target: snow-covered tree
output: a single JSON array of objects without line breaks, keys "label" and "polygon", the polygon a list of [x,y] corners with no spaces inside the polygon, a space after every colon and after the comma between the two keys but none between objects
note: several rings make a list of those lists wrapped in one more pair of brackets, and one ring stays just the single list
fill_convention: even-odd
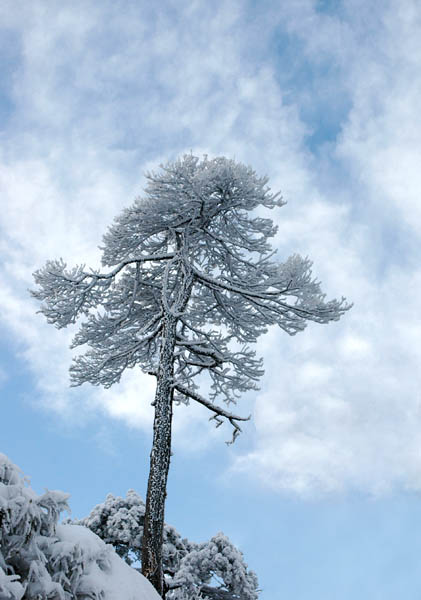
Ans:
[{"label": "snow-covered tree", "polygon": [[[166,487],[171,451],[171,424],[174,403],[194,401],[208,408],[218,427],[225,419],[233,426],[233,441],[240,431],[240,421],[248,420],[215,403],[218,397],[230,406],[241,393],[255,389],[264,369],[252,346],[270,325],[277,325],[291,336],[302,331],[308,321],[323,323],[338,319],[349,308],[344,299],[326,301],[318,281],[312,277],[310,259],[294,255],[282,263],[275,260],[269,239],[277,232],[272,220],[258,215],[254,209],[281,207],[284,203],[278,194],[273,194],[267,186],[267,178],[258,177],[251,168],[223,157],[200,160],[190,154],[147,175],[146,197],[138,199],[118,216],[103,238],[103,265],[108,271],[86,270],[83,265],[70,268],[61,260],[50,261],[33,275],[39,288],[32,294],[42,302],[41,310],[49,322],[61,329],[85,316],[72,346],[87,345],[89,350],[75,359],[70,370],[73,385],[88,383],[108,387],[119,381],[125,369],[138,365],[143,371],[156,377],[155,416],[146,505],[142,555],[143,572],[163,595],[162,544]],[[200,393],[199,386],[204,372],[210,377],[211,391],[209,398]]]},{"label": "snow-covered tree", "polygon": [[256,575],[247,568],[242,554],[223,533],[219,533],[206,542],[195,546],[181,559],[179,569],[171,582],[169,598],[173,600],[194,600],[198,597],[206,598],[210,600],[258,600],[258,583]]},{"label": "snow-covered tree", "polygon": [[[182,538],[175,528],[165,523],[163,539],[163,567],[167,600],[195,600],[199,598],[213,600],[256,600],[258,596],[258,583],[256,575],[248,569],[242,554],[230,541],[227,537],[220,533],[207,542],[198,544]],[[145,504],[139,495],[133,490],[129,490],[125,498],[109,494],[103,502],[94,507],[87,517],[72,522],[87,527],[106,542],[112,544],[119,555],[129,563],[141,561],[141,551],[145,510]]]},{"label": "snow-covered tree", "polygon": [[[119,555],[130,564],[134,562],[141,562],[141,553],[145,512],[145,504],[140,496],[133,490],[129,490],[124,498],[108,494],[104,502],[95,506],[87,517],[73,522],[88,527],[107,543],[111,543]],[[173,578],[179,567],[180,561],[192,548],[192,544],[186,539],[182,539],[178,532],[171,526],[165,523],[163,539],[163,566],[165,575]]]},{"label": "snow-covered tree", "polygon": [[67,500],[70,495],[59,491],[46,491],[42,496],[35,493],[18,468],[4,454],[0,454],[0,600],[120,600],[158,600],[159,596],[147,580],[124,563],[111,546],[85,527],[72,524],[57,524],[60,512],[68,509]]}]

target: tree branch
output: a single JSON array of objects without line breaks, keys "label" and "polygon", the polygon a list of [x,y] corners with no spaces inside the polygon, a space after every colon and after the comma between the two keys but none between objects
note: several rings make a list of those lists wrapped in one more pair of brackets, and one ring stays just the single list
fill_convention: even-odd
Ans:
[{"label": "tree branch", "polygon": [[[83,282],[86,278],[90,277],[94,279],[109,279],[115,277],[123,268],[129,264],[145,262],[151,262],[155,261],[168,260],[174,258],[175,254],[173,253],[166,253],[164,254],[150,255],[142,257],[138,257],[133,259],[127,259],[123,261],[109,273],[105,274],[98,273],[94,271],[91,273],[84,273],[80,279],[74,279],[67,277],[63,274],[59,276],[66,281],[78,284]],[[49,272],[51,275],[58,276],[58,274]]]},{"label": "tree branch", "polygon": [[242,430],[236,421],[246,421],[250,420],[251,416],[245,417],[237,416],[210,402],[197,393],[179,384],[174,383],[173,388],[182,394],[196,401],[215,413],[211,420],[216,420],[217,424],[216,427],[219,427],[223,423],[221,417],[227,419],[233,427],[233,435],[232,440],[226,443],[229,445],[233,443]]},{"label": "tree branch", "polygon": [[216,588],[206,585],[200,586],[200,591],[203,595],[204,599],[215,600],[236,600],[239,596],[233,594],[228,591],[222,589]]},{"label": "tree branch", "polygon": [[209,287],[213,288],[217,288],[236,293],[246,297],[250,297],[257,298],[263,300],[268,299],[272,299],[279,296],[286,291],[282,290],[272,291],[267,291],[260,293],[254,292],[248,289],[239,287],[225,283],[223,283],[219,280],[213,278],[201,272],[194,268],[192,269],[198,280]]}]

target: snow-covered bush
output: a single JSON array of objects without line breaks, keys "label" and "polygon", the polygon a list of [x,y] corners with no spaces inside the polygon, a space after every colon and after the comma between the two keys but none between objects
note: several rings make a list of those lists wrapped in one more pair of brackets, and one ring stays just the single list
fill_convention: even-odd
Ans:
[{"label": "snow-covered bush", "polygon": [[0,600],[159,600],[159,596],[148,581],[119,558],[113,548],[85,527],[69,524],[58,525],[58,519],[61,512],[68,509],[67,501],[70,494],[48,490],[42,495],[36,495],[18,468],[4,454],[0,454]]},{"label": "snow-covered bush", "polygon": [[88,517],[73,522],[87,527],[97,534],[102,540],[113,545],[119,555],[129,564],[140,559],[143,526],[145,510],[145,504],[137,493],[129,489],[125,499],[108,494],[104,502],[94,507]]},{"label": "snow-covered bush", "polygon": [[[256,575],[248,569],[241,552],[221,532],[207,542],[198,544],[182,538],[173,526],[164,524],[163,565],[168,591],[166,596],[167,600],[194,600],[204,598],[215,600],[256,600],[258,596],[258,583]],[[139,494],[129,489],[125,499],[109,494],[104,502],[95,506],[89,515],[83,519],[74,522],[89,528],[106,542],[112,544],[121,557],[131,564],[135,561],[140,563],[145,505]]]},{"label": "snow-covered bush", "polygon": [[199,590],[203,597],[222,599],[256,600],[258,596],[258,583],[256,575],[246,567],[243,555],[230,541],[223,533],[219,533],[206,542],[198,545],[187,554],[180,562],[180,567],[173,580],[173,585],[176,586],[170,597],[176,600],[181,600],[185,597],[193,598]]},{"label": "snow-covered bush", "polygon": [[[112,544],[120,556],[129,564],[141,561],[141,553],[145,505],[141,497],[133,490],[129,490],[124,498],[108,494],[104,502],[96,505],[87,517],[73,522],[87,527],[107,543]],[[179,568],[181,559],[193,548],[192,543],[181,537],[174,527],[165,524],[163,542],[163,568],[166,575],[173,576]]]}]

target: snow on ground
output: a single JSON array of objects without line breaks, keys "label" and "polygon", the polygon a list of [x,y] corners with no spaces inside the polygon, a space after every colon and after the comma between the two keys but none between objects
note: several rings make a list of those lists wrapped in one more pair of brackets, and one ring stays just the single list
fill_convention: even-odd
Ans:
[{"label": "snow on ground", "polygon": [[[103,589],[105,593],[104,600],[161,600],[159,595],[149,581],[142,575],[122,560],[110,545],[106,544],[95,534],[85,527],[76,525],[57,525],[56,534],[62,542],[67,542],[73,545],[79,544],[84,549],[84,553],[91,561],[85,572],[88,581],[92,589]],[[103,571],[94,558],[103,553],[110,567]]]},{"label": "snow on ground", "polygon": [[[85,572],[86,577],[92,589],[103,589],[105,593],[104,600],[161,600],[159,595],[147,579],[122,560],[115,552],[112,546],[106,544],[96,535],[87,528],[82,526],[68,524],[57,526],[56,534],[60,541],[74,545],[78,544],[83,548],[85,556],[91,560]],[[109,567],[103,571],[99,566],[95,558],[102,553]]]}]

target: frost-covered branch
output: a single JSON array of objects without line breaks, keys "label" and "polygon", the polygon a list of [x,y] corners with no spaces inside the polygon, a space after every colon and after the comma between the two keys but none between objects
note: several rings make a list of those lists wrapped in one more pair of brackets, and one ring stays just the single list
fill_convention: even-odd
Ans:
[{"label": "frost-covered branch", "polygon": [[226,590],[209,586],[210,585],[203,585],[200,587],[200,591],[203,597],[203,598],[211,600],[236,600],[232,593]]},{"label": "frost-covered branch", "polygon": [[216,427],[218,427],[223,423],[222,418],[227,419],[233,427],[233,435],[232,440],[227,444],[232,444],[241,432],[242,430],[236,421],[247,421],[251,419],[251,414],[247,417],[241,417],[229,412],[207,400],[193,390],[191,390],[186,387],[176,383],[174,383],[173,388],[182,394],[192,399],[201,404],[213,412],[215,414],[209,419],[217,421]]},{"label": "frost-covered branch", "polygon": [[250,288],[241,287],[225,282],[224,278],[216,279],[195,269],[193,270],[198,280],[212,289],[220,289],[242,295],[246,297],[258,298],[263,300],[272,298],[278,296],[283,292],[280,291],[275,291],[265,290],[260,293],[249,289]]},{"label": "frost-covered branch", "polygon": [[[158,262],[170,260],[174,257],[174,253],[141,256],[124,260],[109,273],[101,273],[94,270],[90,272],[84,271],[84,264],[66,271],[67,264],[61,259],[47,262],[44,268],[37,270],[34,274],[35,282],[39,285],[39,290],[31,290],[31,295],[44,303],[40,310],[46,317],[49,323],[53,324],[60,328],[65,327],[71,323],[75,323],[78,316],[82,313],[88,314],[89,310],[100,304],[117,277],[125,267],[133,264],[138,265],[147,262]],[[145,282],[146,286],[151,282]]]}]

